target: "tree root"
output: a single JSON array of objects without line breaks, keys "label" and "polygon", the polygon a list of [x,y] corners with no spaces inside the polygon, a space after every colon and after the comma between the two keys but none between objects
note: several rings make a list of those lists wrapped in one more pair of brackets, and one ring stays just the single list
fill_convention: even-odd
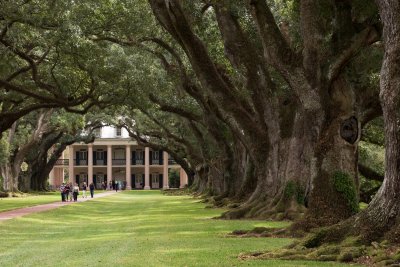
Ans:
[{"label": "tree root", "polygon": [[300,240],[284,249],[272,252],[243,253],[239,255],[239,259],[274,259],[297,260],[330,261],[336,261],[350,263],[350,262],[355,263],[364,264],[368,266],[400,266],[400,248],[395,246],[390,245],[389,246],[387,240],[380,243],[372,243],[370,246],[360,245],[359,240],[353,237],[349,237],[338,243],[325,244],[318,247],[308,248]]},{"label": "tree root", "polygon": [[[290,260],[305,260],[330,261],[351,262],[365,264],[369,266],[400,266],[400,249],[399,245],[400,233],[400,223],[397,224],[384,234],[380,233],[380,240],[375,240],[371,239],[372,237],[376,238],[378,236],[370,233],[376,232],[376,229],[365,227],[361,229],[355,224],[361,217],[355,216],[339,224],[327,227],[314,229],[304,238],[296,241],[285,248],[274,252],[256,253],[258,255],[246,254],[241,254],[238,258],[245,259],[267,259],[276,258]],[[291,227],[286,231],[292,231],[296,232],[299,229]]]},{"label": "tree root", "polygon": [[239,206],[235,203],[231,206],[227,207],[234,208],[221,215],[220,219],[240,219],[245,218],[260,219],[281,221],[284,220],[295,220],[299,219],[303,217],[305,211],[305,207],[294,202],[289,202],[286,206],[280,205],[273,205],[269,202],[259,201],[261,202],[254,202],[247,204],[246,203]]},{"label": "tree root", "polygon": [[261,227],[257,227],[251,230],[235,230],[225,236],[230,237],[238,237],[243,238],[252,237],[256,237],[263,238],[261,237],[278,238],[291,238],[295,237],[291,235],[287,230],[289,228],[273,228]]}]

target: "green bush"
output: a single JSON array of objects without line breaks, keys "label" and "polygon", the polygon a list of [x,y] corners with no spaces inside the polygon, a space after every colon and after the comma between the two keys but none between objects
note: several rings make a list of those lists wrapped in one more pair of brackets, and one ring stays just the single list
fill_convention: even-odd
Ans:
[{"label": "green bush", "polygon": [[169,183],[168,183],[170,188],[179,188],[180,186],[180,177],[178,171],[174,170],[170,170],[168,175]]},{"label": "green bush", "polygon": [[348,205],[354,213],[358,212],[359,210],[359,206],[358,201],[357,192],[354,181],[350,175],[341,171],[338,171],[333,174],[333,184],[335,189],[342,194],[342,195],[346,200]]}]

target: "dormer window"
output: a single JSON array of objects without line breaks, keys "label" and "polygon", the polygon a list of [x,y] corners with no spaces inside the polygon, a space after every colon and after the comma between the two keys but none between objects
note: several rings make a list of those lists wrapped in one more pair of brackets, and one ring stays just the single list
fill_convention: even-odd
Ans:
[{"label": "dormer window", "polygon": [[116,127],[116,137],[121,137],[122,131],[122,127]]}]

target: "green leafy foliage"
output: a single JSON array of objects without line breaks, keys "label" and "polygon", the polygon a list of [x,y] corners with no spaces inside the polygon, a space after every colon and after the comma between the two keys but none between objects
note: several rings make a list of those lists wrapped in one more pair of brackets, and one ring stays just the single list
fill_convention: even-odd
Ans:
[{"label": "green leafy foliage", "polygon": [[169,187],[172,188],[179,188],[180,181],[180,177],[178,171],[176,170],[170,170],[168,175],[169,181]]},{"label": "green leafy foliage", "polygon": [[383,147],[385,142],[384,129],[384,125],[383,118],[379,117],[366,124],[362,130],[362,141],[365,141],[365,143],[370,143]]}]

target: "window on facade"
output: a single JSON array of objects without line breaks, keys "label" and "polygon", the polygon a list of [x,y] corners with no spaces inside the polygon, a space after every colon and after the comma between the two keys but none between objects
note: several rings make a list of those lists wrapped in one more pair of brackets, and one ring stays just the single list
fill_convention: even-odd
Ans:
[{"label": "window on facade", "polygon": [[158,160],[159,158],[159,151],[153,151],[153,158],[154,160]]},{"label": "window on facade", "polygon": [[154,173],[153,175],[152,173],[152,183],[158,183],[159,181],[159,177],[158,173]]},{"label": "window on facade", "polygon": [[135,183],[141,183],[142,181],[142,174],[136,174],[135,179]]},{"label": "window on facade", "polygon": [[143,159],[143,150],[137,150],[136,153],[136,158],[139,160]]},{"label": "window on facade", "polygon": [[104,151],[103,150],[100,150],[96,151],[96,159],[101,160],[105,159],[104,158]]},{"label": "window on facade", "polygon": [[87,158],[87,151],[86,150],[83,150],[79,151],[79,159],[82,160],[86,160]]},{"label": "window on facade", "polygon": [[116,135],[117,137],[121,137],[122,132],[122,128],[121,127],[117,127],[116,130]]},{"label": "window on facade", "polygon": [[125,150],[122,148],[118,148],[118,147],[114,149],[113,154],[113,159],[124,159],[125,157]]}]

